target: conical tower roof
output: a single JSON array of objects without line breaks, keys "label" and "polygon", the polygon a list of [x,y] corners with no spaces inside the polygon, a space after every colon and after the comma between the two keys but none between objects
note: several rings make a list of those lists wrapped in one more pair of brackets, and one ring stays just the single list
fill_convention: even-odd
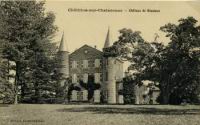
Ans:
[{"label": "conical tower roof", "polygon": [[68,49],[67,42],[65,40],[64,31],[63,33],[60,44],[59,49],[59,51],[67,51],[68,53]]},{"label": "conical tower roof", "polygon": [[110,28],[108,28],[108,30],[106,38],[104,45],[104,48],[107,48],[111,46],[110,41]]}]

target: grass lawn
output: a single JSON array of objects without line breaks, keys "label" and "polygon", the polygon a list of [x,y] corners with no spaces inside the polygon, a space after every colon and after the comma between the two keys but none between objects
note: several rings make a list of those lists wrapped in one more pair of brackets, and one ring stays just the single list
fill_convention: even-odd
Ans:
[{"label": "grass lawn", "polygon": [[20,104],[16,105],[0,105],[0,125],[200,125],[200,106],[194,105],[179,106],[159,105],[71,105],[39,104]]}]

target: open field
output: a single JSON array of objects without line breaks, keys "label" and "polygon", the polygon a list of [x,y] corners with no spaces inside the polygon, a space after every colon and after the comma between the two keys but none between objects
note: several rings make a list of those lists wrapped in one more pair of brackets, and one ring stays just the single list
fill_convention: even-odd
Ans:
[{"label": "open field", "polygon": [[17,105],[0,105],[0,125],[200,125],[200,106],[194,105],[179,106],[159,105],[66,105],[30,104],[21,104]]}]

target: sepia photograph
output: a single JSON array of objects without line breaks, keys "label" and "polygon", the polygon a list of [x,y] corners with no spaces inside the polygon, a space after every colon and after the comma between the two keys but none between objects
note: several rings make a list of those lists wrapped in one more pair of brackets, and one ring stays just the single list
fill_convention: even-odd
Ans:
[{"label": "sepia photograph", "polygon": [[194,0],[172,0],[166,1],[156,0],[136,1],[138,0],[126,1],[115,1],[111,0],[101,1],[86,1],[78,0],[74,1],[64,0],[2,0],[0,3],[0,125],[199,125],[200,121],[200,1]]}]

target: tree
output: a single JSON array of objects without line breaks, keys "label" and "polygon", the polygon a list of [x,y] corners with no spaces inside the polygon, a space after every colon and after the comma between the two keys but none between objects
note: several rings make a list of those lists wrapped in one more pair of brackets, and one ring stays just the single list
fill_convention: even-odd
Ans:
[{"label": "tree", "polygon": [[160,28],[162,31],[167,33],[166,37],[169,37],[171,40],[167,46],[157,42],[150,43],[143,40],[138,31],[133,32],[132,30],[128,29],[124,29],[120,30],[119,40],[115,42],[111,49],[115,49],[110,55],[114,52],[114,56],[117,56],[129,61],[131,64],[128,69],[134,71],[133,75],[135,79],[136,84],[140,85],[142,80],[150,80],[156,83],[160,84],[153,84],[159,87],[161,91],[160,95],[159,100],[162,104],[179,104],[185,100],[189,102],[197,102],[200,91],[199,79],[200,74],[199,65],[200,51],[199,47],[200,43],[200,26],[196,26],[198,22],[193,17],[189,17],[185,19],[180,19],[178,25],[172,24],[170,23]]},{"label": "tree", "polygon": [[93,75],[89,75],[88,78],[88,82],[86,83],[83,82],[83,80],[79,80],[79,85],[76,84],[71,82],[70,78],[68,79],[67,80],[66,87],[64,88],[67,88],[67,97],[69,102],[70,102],[72,93],[73,90],[80,91],[82,90],[82,88],[86,89],[88,92],[88,101],[92,101],[94,95],[94,91],[100,89],[101,86],[100,83],[95,83],[94,81],[94,77]]},{"label": "tree", "polygon": [[[199,50],[195,51],[194,52],[195,49],[200,47],[200,26],[196,26],[197,24],[197,20],[192,17],[189,17],[184,19],[180,19],[178,25],[172,24],[170,23],[162,27],[161,26],[161,30],[167,34],[166,37],[169,37],[171,41],[170,42],[166,48],[165,52],[163,55],[163,61],[161,65],[162,69],[161,70],[162,74],[161,78],[162,81],[160,85],[162,89],[167,91],[168,95],[167,96],[165,100],[164,98],[164,103],[179,104],[185,100],[189,102],[197,102],[198,100],[198,96],[200,93],[199,89],[200,85],[199,86],[200,81],[199,80],[200,72],[199,68],[200,64],[199,59],[200,55]],[[161,95],[163,91],[161,91]]]},{"label": "tree", "polygon": [[134,103],[135,101],[135,95],[134,90],[135,92],[135,85],[139,86],[143,85],[142,80],[149,80],[154,78],[152,72],[153,74],[152,70],[154,66],[154,62],[153,58],[155,55],[156,50],[153,44],[146,42],[141,36],[139,31],[133,31],[130,29],[123,28],[125,29],[120,30],[120,35],[118,41],[115,42],[111,47],[106,50],[106,56],[111,56],[118,57],[125,61],[128,61],[130,64],[129,68],[128,66],[128,71],[132,71],[133,73],[129,76],[124,78],[123,81],[123,87],[124,85],[123,93],[127,103]]},{"label": "tree", "polygon": [[[200,30],[199,26],[196,26],[197,21],[193,17],[189,17],[185,19],[180,19],[178,25],[172,24],[167,24],[160,29],[168,34],[166,36],[170,38],[171,42],[166,46],[159,43],[150,43],[142,42],[136,45],[138,47],[132,47],[133,52],[126,50],[125,54],[126,60],[128,53],[131,53],[129,60],[133,61],[129,68],[136,70],[136,78],[139,84],[141,80],[148,79],[157,83],[158,81],[158,86],[161,91],[160,98],[160,102],[164,104],[179,104],[185,100],[189,102],[198,102],[198,95],[200,94],[199,87],[200,87],[199,82],[199,54],[200,34]],[[124,42],[121,40],[125,40],[126,45],[128,41],[135,41],[130,31],[126,31],[123,36],[122,39],[117,42]],[[129,35],[125,35],[129,32]],[[124,36],[128,36],[127,38]]]},{"label": "tree", "polygon": [[[23,99],[24,93],[23,93],[27,87],[31,87],[32,83],[34,87],[34,91],[38,94],[37,90],[38,88],[37,84],[42,84],[46,82],[49,77],[50,72],[48,68],[50,62],[45,62],[46,58],[50,60],[53,53],[51,53],[54,46],[50,42],[57,28],[54,25],[55,16],[51,13],[45,13],[44,8],[44,2],[28,1],[1,1],[0,8],[0,19],[2,23],[0,30],[0,39],[6,42],[6,46],[3,49],[3,58],[9,61],[14,62],[15,66],[16,73],[15,78],[15,103],[19,102],[18,101],[19,86],[21,86],[21,91],[22,93],[21,95]],[[35,79],[39,72],[41,77],[39,77],[34,81],[26,82]],[[38,60],[37,57],[41,57]]]},{"label": "tree", "polygon": [[10,71],[12,71],[12,67],[8,66],[10,65],[8,61],[9,60],[3,60],[2,55],[2,51],[5,44],[5,42],[4,41],[0,41],[1,45],[0,43],[0,101],[2,101],[2,103],[13,103],[13,98],[14,96],[12,83],[11,79],[15,78],[14,77],[11,73]]},{"label": "tree", "polygon": [[2,50],[3,42],[1,42],[2,44],[0,44],[0,99],[3,103],[12,103],[13,101],[13,92],[12,83],[10,83],[8,77],[10,77],[12,76],[9,76],[8,65],[8,61],[2,59],[2,55],[1,54],[2,54],[1,50]]},{"label": "tree", "polygon": [[135,86],[136,82],[134,80],[132,76],[134,75],[129,75],[128,77],[128,75],[124,77],[123,80],[123,88],[122,92],[121,92],[124,98],[124,103],[127,104],[134,104],[136,100],[135,91]]}]

